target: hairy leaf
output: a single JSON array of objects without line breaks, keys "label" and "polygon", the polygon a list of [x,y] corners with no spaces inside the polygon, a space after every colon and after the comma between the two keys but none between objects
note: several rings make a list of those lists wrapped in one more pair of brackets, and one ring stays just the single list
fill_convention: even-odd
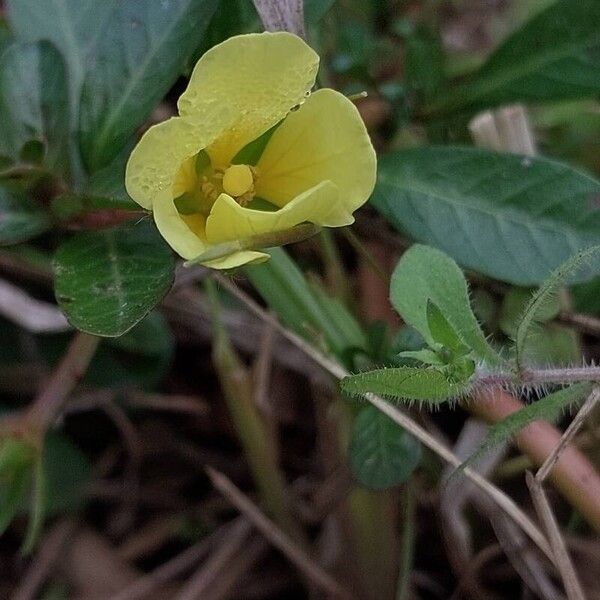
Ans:
[{"label": "hairy leaf", "polygon": [[[395,269],[391,281],[390,294],[392,303],[405,321],[419,331],[429,344],[433,346],[438,341],[431,330],[428,315],[428,307],[431,301],[435,304],[456,334],[469,349],[479,358],[493,364],[497,364],[502,361],[495,351],[488,343],[470,307],[467,284],[463,274],[454,261],[442,252],[429,246],[413,245],[402,257]],[[439,338],[440,332],[438,327],[436,331]]]},{"label": "hairy leaf", "polygon": [[[419,241],[433,245],[446,252],[462,266],[517,285],[539,285],[546,277],[549,271],[581,249],[600,242],[600,212],[592,201],[600,192],[600,183],[587,175],[555,161],[493,152],[483,149],[451,147],[427,147],[391,153],[380,158],[378,182],[372,201],[380,212],[399,230]],[[578,281],[585,281],[600,272],[600,265],[578,273]]]},{"label": "hairy leaf", "polygon": [[461,465],[461,469],[475,462],[488,452],[500,444],[509,440],[522,429],[535,421],[542,420],[550,422],[556,422],[563,412],[568,408],[578,403],[591,392],[592,384],[588,383],[580,383],[554,392],[512,414],[489,428],[485,438],[478,450]]},{"label": "hairy leaf", "polygon": [[467,392],[469,388],[468,380],[456,380],[449,377],[448,373],[433,367],[424,368],[408,367],[395,367],[363,372],[348,377],[342,380],[340,385],[343,391],[349,394],[362,394],[371,392],[380,395],[397,399],[422,401],[426,403],[436,405],[448,400],[458,398]]},{"label": "hairy leaf", "polygon": [[517,328],[515,339],[515,356],[517,368],[522,371],[526,344],[532,324],[544,318],[548,311],[548,306],[556,302],[556,295],[564,282],[585,265],[590,262],[600,254],[600,244],[580,251],[555,270],[545,282],[533,295],[524,310]]},{"label": "hairy leaf", "polygon": [[406,482],[419,464],[422,453],[420,444],[417,440],[388,417],[373,406],[366,406],[358,413],[353,425],[348,455],[350,468],[358,481],[369,488],[378,489],[383,489]]}]

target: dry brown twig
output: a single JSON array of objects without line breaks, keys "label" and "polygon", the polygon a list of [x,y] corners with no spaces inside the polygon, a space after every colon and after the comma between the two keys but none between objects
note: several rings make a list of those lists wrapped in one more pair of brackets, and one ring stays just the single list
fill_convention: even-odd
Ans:
[{"label": "dry brown twig", "polygon": [[585,596],[569,555],[556,520],[543,488],[543,483],[559,460],[561,455],[572,440],[600,398],[600,387],[595,387],[586,401],[562,436],[559,442],[538,470],[535,476],[528,471],[525,476],[537,514],[545,528],[551,547],[555,556],[555,563],[561,574],[569,600],[585,600]]},{"label": "dry brown twig", "polygon": [[255,504],[232,483],[226,476],[219,472],[207,466],[206,471],[214,486],[276,547],[313,583],[333,598],[348,599],[354,597],[317,564],[280,529],[262,513]]},{"label": "dry brown twig", "polygon": [[40,543],[37,553],[27,571],[23,576],[19,585],[11,597],[11,600],[35,600],[38,596],[38,591],[49,576],[54,565],[58,559],[66,544],[69,539],[73,534],[77,526],[76,522],[68,520],[64,520],[56,523]]}]

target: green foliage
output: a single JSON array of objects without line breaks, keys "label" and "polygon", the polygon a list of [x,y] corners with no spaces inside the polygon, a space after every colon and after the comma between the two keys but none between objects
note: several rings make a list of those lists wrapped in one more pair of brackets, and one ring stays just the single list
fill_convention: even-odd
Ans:
[{"label": "green foliage", "polygon": [[428,107],[428,112],[446,113],[461,110],[473,111],[514,102],[535,102],[597,97],[600,90],[600,64],[598,52],[600,45],[600,3],[596,0],[559,0],[535,16],[501,45],[467,83],[461,86],[449,95],[443,96]]},{"label": "green foliage", "polygon": [[[527,362],[533,365],[568,365],[575,364],[581,361],[581,354],[577,332],[555,323],[549,323],[559,314],[560,306],[558,294],[549,296],[547,303],[541,306],[536,321],[536,326],[532,328],[527,336],[524,354]],[[515,339],[520,319],[532,295],[532,291],[525,288],[512,288],[505,296],[502,303],[498,325],[503,332],[511,338]]]},{"label": "green foliage", "polygon": [[545,317],[548,312],[548,307],[554,305],[560,287],[564,284],[566,279],[570,277],[585,265],[593,260],[600,252],[600,246],[593,246],[577,253],[554,271],[539,289],[533,295],[524,310],[516,330],[515,343],[515,357],[517,369],[521,371],[524,366],[523,361],[529,333],[532,325]]},{"label": "green foliage", "polygon": [[10,157],[15,163],[24,162],[33,162],[27,152],[27,148],[31,148],[31,142],[41,142],[45,156],[44,164],[48,168],[64,174],[69,174],[68,141],[70,123],[68,90],[64,62],[58,51],[48,41],[33,44],[17,43],[11,45],[0,57],[0,150],[0,156]]},{"label": "green foliage", "polygon": [[444,80],[444,58],[439,33],[422,24],[420,24],[410,30],[406,36],[406,58],[406,83],[410,90],[424,100],[432,99],[440,89]]},{"label": "green foliage", "polygon": [[153,0],[108,0],[101,2],[94,0],[9,0],[8,12],[11,25],[19,38],[31,42],[50,40],[63,55],[67,68],[72,119],[70,129],[79,139],[84,160],[89,169],[94,171],[110,163],[176,80],[193,52],[201,43],[203,34],[217,5],[217,0],[167,0],[160,2]]},{"label": "green foliage", "polygon": [[341,387],[344,392],[353,395],[359,395],[371,392],[383,396],[406,401],[418,401],[433,405],[439,404],[451,399],[456,399],[464,395],[470,389],[469,380],[473,372],[466,364],[463,372],[431,367],[426,368],[412,367],[405,367],[387,368],[359,373],[346,378],[341,381]]},{"label": "green foliage", "polygon": [[383,489],[406,482],[410,477],[420,462],[422,451],[421,446],[415,438],[409,434],[388,417],[373,406],[366,406],[360,410],[353,424],[350,444],[348,452],[349,464],[353,474],[360,483],[372,489]]},{"label": "green foliage", "polygon": [[[591,207],[590,198],[600,192],[600,183],[588,176],[565,165],[545,159],[524,157],[471,148],[443,147],[428,147],[391,153],[380,158],[378,182],[372,201],[380,212],[399,230],[421,242],[432,244],[449,254],[462,266],[517,285],[538,285],[546,278],[549,266],[556,267],[578,250],[600,242],[600,212]],[[585,281],[599,272],[597,266],[578,273],[578,281]]]},{"label": "green foliage", "polygon": [[23,552],[28,553],[32,550],[41,530],[45,518],[76,511],[80,506],[83,496],[84,489],[92,474],[91,466],[85,455],[62,434],[53,432],[46,437],[43,451],[41,455],[30,445],[21,440],[9,437],[3,440],[0,446],[0,513],[0,534],[4,531],[18,514],[24,512],[29,512],[29,522],[26,538],[23,544]]},{"label": "green foliage", "polygon": [[136,224],[108,230],[84,232],[76,235],[61,246],[55,256],[54,267],[56,279],[55,286],[57,301],[71,323],[79,329],[98,335],[111,337],[122,335],[143,318],[162,298],[170,288],[174,275],[174,262],[172,254],[150,222],[143,221]]},{"label": "green foliage", "polygon": [[340,357],[347,356],[351,349],[366,348],[366,339],[360,327],[340,302],[311,287],[302,273],[282,248],[273,248],[268,251],[271,256],[270,260],[264,264],[246,267],[245,272],[255,288],[288,327],[305,336],[315,338],[319,344],[324,343],[335,354]]},{"label": "green foliage", "polygon": [[[501,360],[497,353],[488,343],[470,307],[467,284],[463,274],[454,261],[442,252],[430,247],[415,244],[402,257],[393,273],[390,290],[391,301],[404,320],[421,334],[430,346],[447,343],[454,345],[458,344],[456,337],[473,352],[474,356],[491,364],[499,364]],[[440,320],[433,317],[431,303],[435,305],[437,314],[443,315],[446,325],[442,325]],[[433,322],[434,330],[430,329]]]},{"label": "green foliage", "polygon": [[556,422],[566,409],[576,405],[591,392],[592,385],[588,383],[580,383],[551,393],[514,413],[489,428],[483,442],[474,454],[462,465],[461,469],[476,462],[487,453],[502,443],[508,441],[519,431],[535,421],[542,420],[550,422]]},{"label": "green foliage", "polygon": [[0,184],[0,246],[15,244],[32,238],[50,229],[52,224],[47,212],[24,192],[17,187]]},{"label": "green foliage", "polygon": [[197,45],[217,5],[217,0],[171,0],[160,2],[153,0],[137,0],[117,3],[98,42],[88,56],[88,62],[94,66],[88,69],[83,82],[80,113],[81,148],[86,165],[93,171],[109,163],[120,150],[173,84]]}]

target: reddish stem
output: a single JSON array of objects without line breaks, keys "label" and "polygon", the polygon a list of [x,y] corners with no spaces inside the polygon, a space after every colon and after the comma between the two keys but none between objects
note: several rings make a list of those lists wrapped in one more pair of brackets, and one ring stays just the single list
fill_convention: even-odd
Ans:
[{"label": "reddish stem", "polygon": [[[556,487],[563,495],[586,519],[591,526],[600,532],[600,475],[586,456],[578,449],[571,445],[566,447],[550,474],[550,478]],[[548,422],[538,421],[522,429],[515,437],[517,445],[531,460],[535,465],[540,466],[560,441],[562,433]],[[520,400],[498,388],[492,390],[478,391],[474,392],[474,402],[469,406],[470,411],[489,423],[497,423],[525,406]]]}]

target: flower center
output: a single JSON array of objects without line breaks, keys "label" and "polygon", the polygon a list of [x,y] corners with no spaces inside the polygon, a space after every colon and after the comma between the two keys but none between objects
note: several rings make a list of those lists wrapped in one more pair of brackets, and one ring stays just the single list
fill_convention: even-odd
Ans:
[{"label": "flower center", "polygon": [[222,181],[223,189],[226,193],[235,198],[246,195],[253,192],[254,184],[254,173],[250,166],[243,164],[236,164],[228,167],[224,172]]}]

